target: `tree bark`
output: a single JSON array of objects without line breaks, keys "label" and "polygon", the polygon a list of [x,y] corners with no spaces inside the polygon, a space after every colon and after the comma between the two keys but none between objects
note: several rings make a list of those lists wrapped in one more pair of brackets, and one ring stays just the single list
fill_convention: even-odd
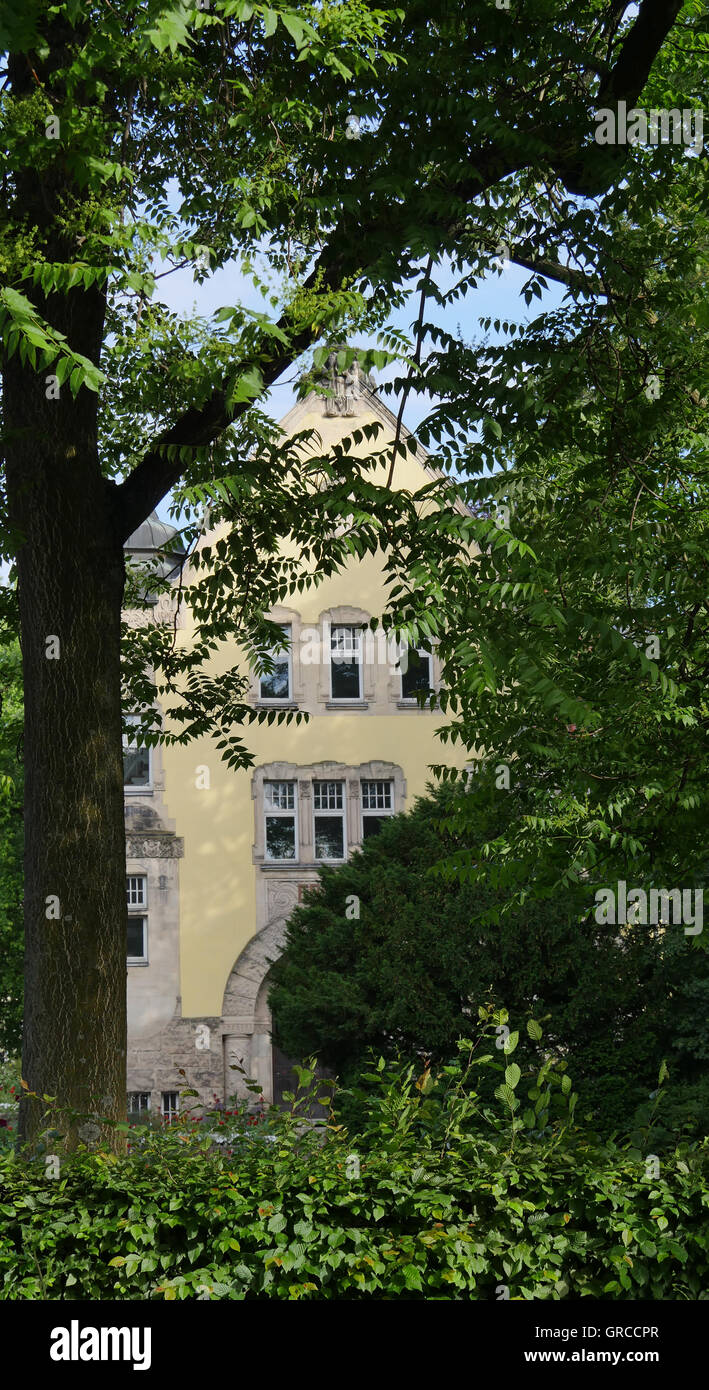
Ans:
[{"label": "tree bark", "polygon": [[[91,1142],[100,1134],[117,1148],[116,1135],[88,1119],[92,1115],[125,1120],[126,1050],[126,910],[121,722],[120,625],[125,566],[110,485],[100,474],[97,440],[96,397],[82,389],[75,400],[65,384],[58,399],[49,398],[45,377],[14,358],[5,364],[4,380],[7,433],[7,482],[10,523],[18,532],[18,570],[25,699],[25,1011],[22,1076],[28,1087],[20,1104],[20,1139],[35,1149],[48,1125],[65,1136],[41,1141],[48,1153],[76,1146],[77,1136]],[[73,345],[98,361],[103,323],[102,298],[76,294],[77,323],[67,322],[67,300],[41,308],[52,323],[60,317]]]}]

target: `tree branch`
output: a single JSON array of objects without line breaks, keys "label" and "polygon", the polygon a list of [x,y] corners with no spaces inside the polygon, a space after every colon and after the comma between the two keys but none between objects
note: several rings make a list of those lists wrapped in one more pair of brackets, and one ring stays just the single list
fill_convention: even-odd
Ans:
[{"label": "tree branch", "polygon": [[634,104],[646,84],[655,58],[683,6],[683,0],[641,0],[637,18],[623,41],[617,60],[598,92],[598,105],[625,100],[629,105]]},{"label": "tree branch", "polygon": [[[179,480],[185,468],[176,451],[205,446],[215,441],[249,406],[248,401],[228,407],[229,380],[224,379],[203,406],[189,408],[156,439],[135,469],[120,486],[113,484],[118,533],[124,541]],[[388,250],[400,259],[405,255],[407,233],[415,222],[415,209],[409,206],[403,211],[385,203],[380,212],[362,219],[353,236],[350,218],[338,228],[304,286],[339,289],[344,277],[362,277]],[[600,88],[597,104],[624,99],[633,104],[644,86],[657,53],[681,9],[684,0],[641,0],[638,16],[622,43],[617,60]],[[470,178],[449,190],[456,209],[439,217],[422,220],[420,238],[448,236],[461,224],[461,210],[493,184],[528,166],[532,159],[510,159],[494,147],[481,152]],[[602,192],[611,184],[628,153],[622,148],[596,146],[580,150],[577,142],[572,150],[562,151],[554,169],[571,193],[588,194]],[[271,386],[281,374],[319,335],[318,327],[312,326],[293,335],[289,348],[274,355],[273,340],[265,335],[242,367],[258,364],[266,386]],[[576,272],[553,262],[532,262],[516,256],[521,265],[567,283],[579,284]],[[360,252],[361,247],[378,248],[369,260]],[[292,325],[283,317],[278,326],[287,333]]]},{"label": "tree branch", "polygon": [[[683,6],[684,0],[641,0],[637,17],[622,43],[616,61],[601,84],[595,103],[596,108],[613,107],[622,99],[632,108],[643,89],[656,57]],[[595,144],[580,151],[572,151],[553,167],[570,192],[585,196],[596,196],[606,190],[627,158],[627,148],[623,146],[600,146]]]},{"label": "tree branch", "polygon": [[539,274],[546,278],[555,280],[573,289],[582,289],[589,293],[605,293],[599,278],[585,275],[583,271],[574,268],[542,257],[529,257],[513,246],[508,247],[510,260],[531,272]]}]

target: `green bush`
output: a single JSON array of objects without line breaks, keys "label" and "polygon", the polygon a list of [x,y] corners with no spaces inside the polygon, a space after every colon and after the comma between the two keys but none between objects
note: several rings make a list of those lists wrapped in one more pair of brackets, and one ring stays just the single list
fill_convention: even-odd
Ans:
[{"label": "green bush", "polygon": [[[435,865],[466,848],[450,827],[451,790],[443,784],[432,797],[418,799],[411,811],[391,818],[343,866],[322,866],[318,885],[290,915],[283,952],[271,968],[270,1000],[278,1042],[289,1056],[316,1055],[346,1082],[358,1074],[368,1047],[387,1057],[428,1055],[440,1062],[455,1054],[455,1040],[469,1028],[469,1013],[490,1000],[515,1012],[550,1018],[546,1044],[561,1057],[572,1055],[581,1113],[605,1137],[630,1126],[634,1111],[652,1088],[662,1060],[666,1058],[674,1086],[705,1075],[709,1056],[709,955],[677,932],[655,933],[645,927],[621,932],[612,924],[600,924],[588,913],[587,888],[565,891],[491,918],[506,902],[507,889],[496,883],[496,855],[483,859],[486,877],[474,883],[433,873]],[[474,844],[486,844],[529,809],[522,790],[488,794],[480,779],[469,795],[469,833]],[[696,1118],[699,1129],[706,1133],[709,1107]]]},{"label": "green bush", "polygon": [[[363,1122],[355,1135],[330,1118],[323,1126],[307,1122],[308,1107],[324,1088],[309,1066],[300,1070],[300,1087],[288,1113],[270,1112],[265,1125],[250,1126],[241,1115],[185,1119],[160,1133],[145,1130],[126,1156],[85,1149],[64,1160],[54,1179],[46,1155],[28,1159],[0,1157],[0,1296],[5,1299],[394,1299],[461,1300],[594,1298],[695,1300],[709,1297],[709,1233],[706,1141],[653,1158],[653,1125],[659,1097],[630,1145],[598,1144],[575,1122],[576,1098],[565,1064],[549,1059],[541,1066],[515,1030],[510,1032],[503,1051],[496,1044],[507,1015],[483,1010],[476,1037],[460,1042],[458,1061],[439,1069],[375,1060],[355,1087]],[[476,1094],[475,1077],[489,1070],[497,1081],[494,1108]],[[529,1020],[529,1042],[538,1042],[538,1024]]]},{"label": "green bush", "polygon": [[17,1131],[18,1101],[21,1071],[19,1057],[6,1056],[3,1060],[0,1054],[0,1153],[12,1149],[16,1143]]}]

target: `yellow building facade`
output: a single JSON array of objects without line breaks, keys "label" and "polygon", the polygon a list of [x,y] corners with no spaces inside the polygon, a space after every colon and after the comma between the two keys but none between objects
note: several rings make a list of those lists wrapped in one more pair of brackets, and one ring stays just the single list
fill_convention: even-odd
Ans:
[{"label": "yellow building facade", "polygon": [[[126,749],[126,792],[128,930],[129,1106],[135,1116],[147,1110],[173,1113],[185,1085],[195,1089],[205,1103],[239,1093],[239,1066],[262,1086],[264,1100],[276,1102],[293,1081],[289,1063],[272,1044],[268,1000],[269,968],[281,950],[289,914],[324,863],[342,863],[387,816],[408,809],[430,780],[430,764],[443,759],[436,731],[442,715],[418,706],[417,689],[438,689],[441,677],[435,652],[402,654],[367,624],[386,607],[386,588],[381,560],[367,556],[319,586],[297,596],[297,606],[275,606],[267,615],[284,627],[290,646],[275,655],[274,672],[261,678],[252,672],[249,697],[255,708],[302,710],[308,721],[249,725],[245,737],[255,761],[251,770],[230,771],[210,738],[156,750]],[[378,421],[382,427],[376,446],[393,441],[397,422],[356,366],[346,377],[336,377],[331,396],[308,395],[280,423],[285,436],[304,429],[317,430],[323,453],[361,424]],[[414,492],[433,477],[424,451],[397,460],[395,484]],[[140,531],[158,546],[167,530],[155,518]],[[214,667],[232,668],[239,655],[225,648]],[[189,613],[180,613],[180,641],[190,642]],[[219,536],[206,532],[202,543],[213,543]]]}]

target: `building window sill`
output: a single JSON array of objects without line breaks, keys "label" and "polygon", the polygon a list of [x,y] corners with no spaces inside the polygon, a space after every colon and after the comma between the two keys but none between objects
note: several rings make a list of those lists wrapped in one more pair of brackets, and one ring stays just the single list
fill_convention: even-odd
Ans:
[{"label": "building window sill", "polygon": [[277,872],[290,871],[299,871],[303,866],[302,861],[294,859],[280,861],[261,859],[256,859],[255,862],[259,864],[264,871],[273,871]]},{"label": "building window sill", "polygon": [[326,708],[329,710],[337,710],[341,711],[358,710],[366,710],[370,707],[367,701],[362,700],[360,701],[326,701]]},{"label": "building window sill", "polygon": [[256,709],[271,710],[297,710],[299,706],[298,702],[286,700],[282,701],[262,701],[258,700],[254,702]]}]

